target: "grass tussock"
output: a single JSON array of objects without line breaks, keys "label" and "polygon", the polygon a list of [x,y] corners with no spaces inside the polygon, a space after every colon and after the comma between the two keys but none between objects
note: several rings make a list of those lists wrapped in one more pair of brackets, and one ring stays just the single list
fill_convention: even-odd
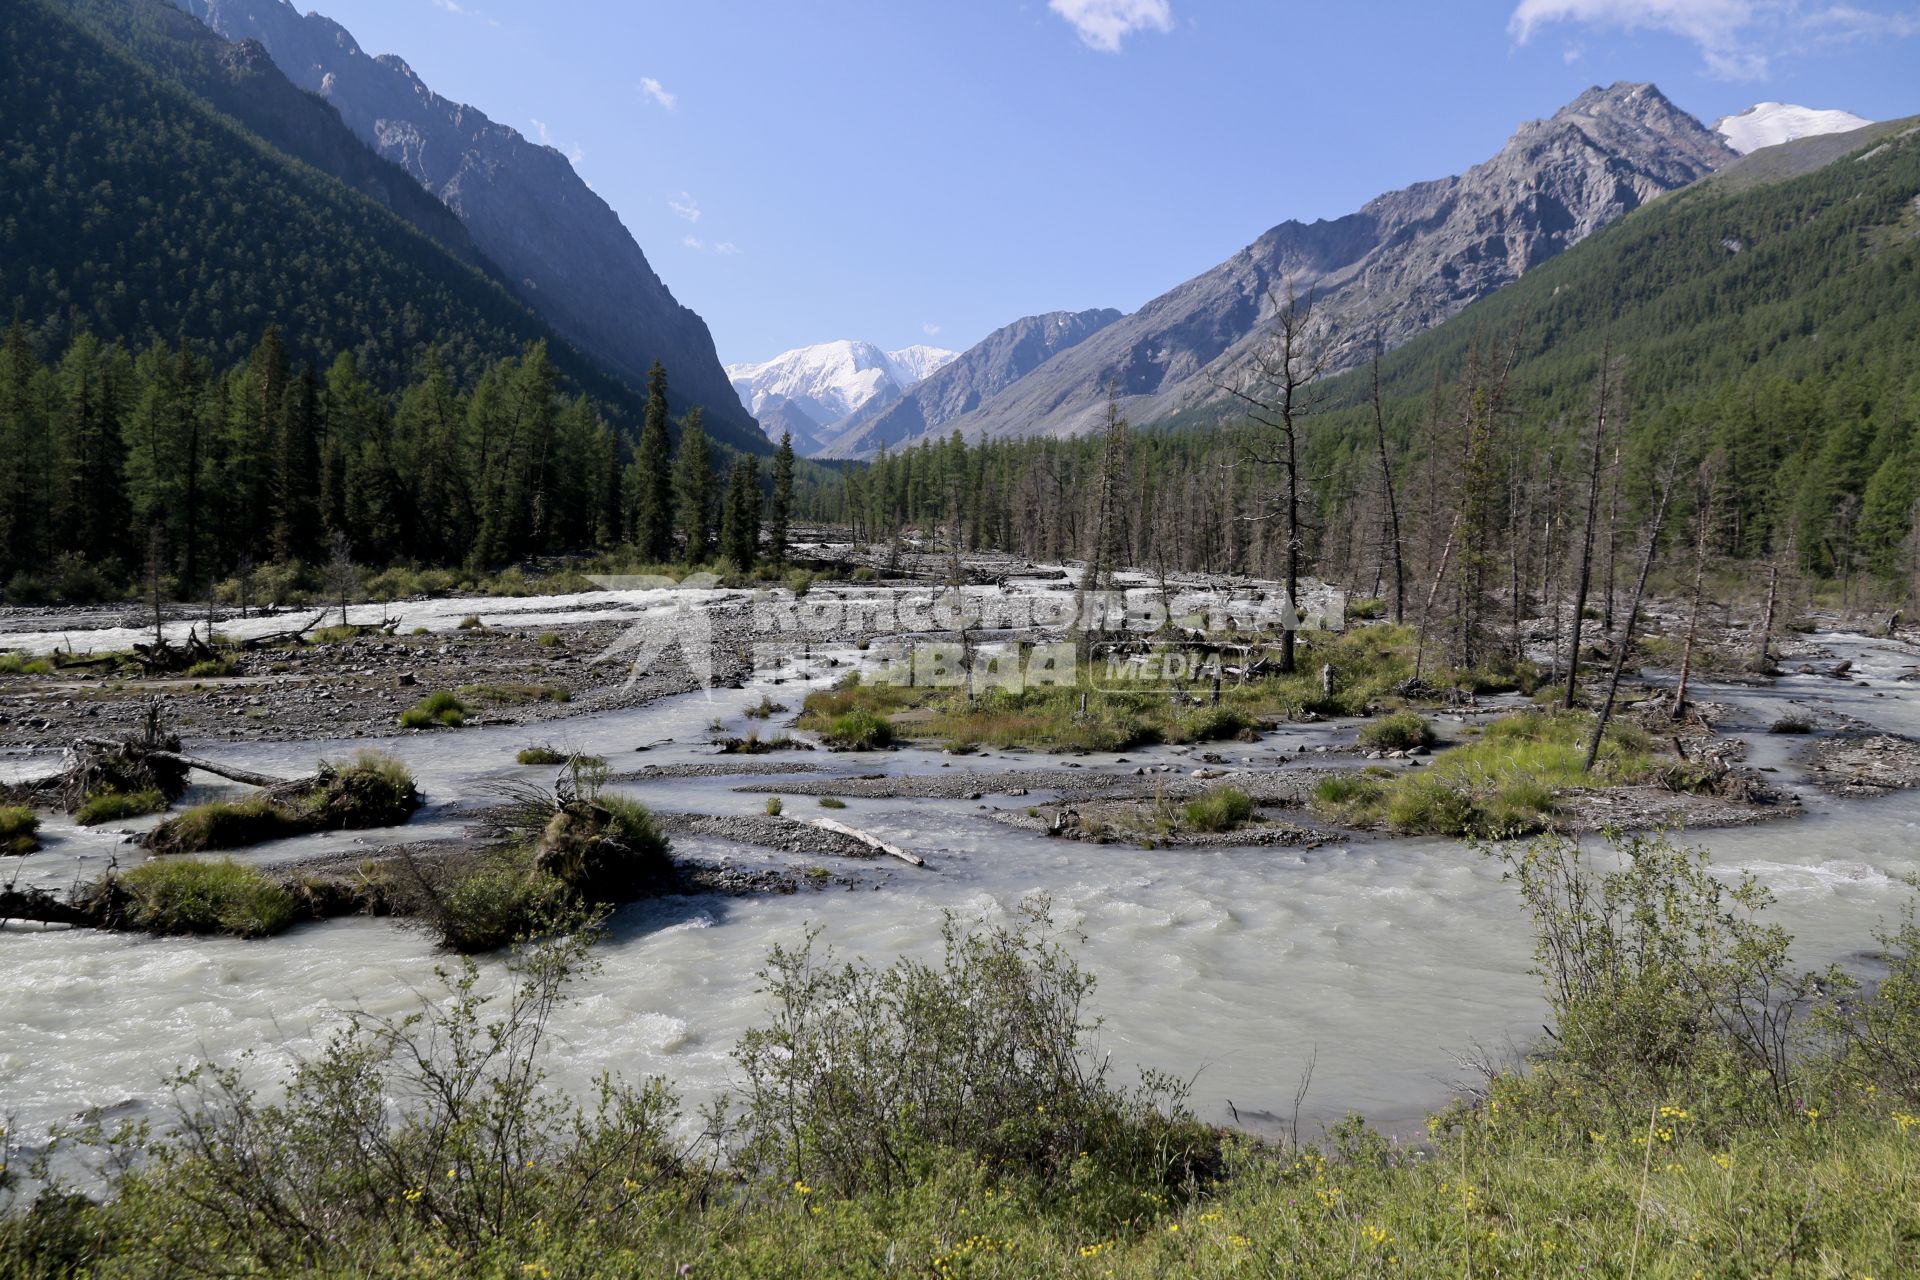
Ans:
[{"label": "grass tussock", "polygon": [[313,786],[299,794],[283,798],[260,793],[235,801],[215,801],[196,806],[161,823],[147,838],[148,846],[160,854],[182,854],[239,848],[272,840],[320,831],[369,829],[403,824],[421,802],[412,774],[402,761],[379,752],[363,751],[343,766],[323,761]]},{"label": "grass tussock", "polygon": [[1183,810],[1187,825],[1197,831],[1215,833],[1234,831],[1247,824],[1253,815],[1255,805],[1245,792],[1231,786],[1216,786],[1185,805]]},{"label": "grass tussock", "polygon": [[0,806],[0,855],[24,855],[37,851],[41,847],[38,838],[39,820],[30,809],[20,806]]},{"label": "grass tussock", "polygon": [[546,766],[563,765],[576,761],[583,765],[604,766],[606,762],[604,758],[596,755],[562,752],[550,746],[540,745],[523,749],[515,755],[518,764],[530,766]]},{"label": "grass tussock", "polygon": [[455,694],[445,691],[437,691],[423,697],[419,702],[401,713],[399,723],[403,728],[418,729],[431,729],[441,727],[461,727],[469,714],[468,706]]},{"label": "grass tussock", "polygon": [[129,922],[136,927],[160,934],[226,934],[247,938],[271,936],[284,930],[297,917],[296,899],[288,889],[255,868],[224,860],[187,859],[153,859],[116,877],[115,883],[127,895]]},{"label": "grass tussock", "polygon": [[1432,747],[1437,739],[1432,726],[1426,717],[1412,711],[1401,711],[1369,721],[1358,732],[1358,743],[1363,748],[1380,751],[1407,750],[1418,747]]},{"label": "grass tussock", "polygon": [[88,826],[129,819],[163,811],[170,806],[167,797],[157,789],[147,789],[135,792],[123,792],[108,786],[90,793],[74,815],[76,825]]}]

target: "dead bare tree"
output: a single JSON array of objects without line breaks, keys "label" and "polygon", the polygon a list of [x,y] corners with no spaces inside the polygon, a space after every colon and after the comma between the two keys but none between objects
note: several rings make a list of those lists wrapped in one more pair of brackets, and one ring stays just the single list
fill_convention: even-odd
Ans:
[{"label": "dead bare tree", "polygon": [[1570,710],[1578,697],[1581,637],[1590,584],[1603,462],[1605,451],[1611,377],[1611,349],[1609,340],[1604,349],[1598,387],[1598,401],[1588,475],[1586,509],[1569,626],[1568,662],[1563,707]]},{"label": "dead bare tree", "polygon": [[1404,622],[1405,596],[1405,578],[1400,520],[1394,485],[1393,469],[1385,430],[1379,373],[1382,343],[1376,332],[1371,363],[1371,397],[1379,462],[1388,523],[1388,544],[1391,555],[1393,579],[1393,620],[1396,625]]},{"label": "dead bare tree", "polygon": [[1656,556],[1674,483],[1673,471],[1670,466],[1663,470],[1651,519],[1644,534],[1640,566],[1622,632],[1616,644],[1603,702],[1598,712],[1585,757],[1584,767],[1589,773],[1595,765],[1602,741],[1615,705],[1619,683],[1632,642],[1651,568]]},{"label": "dead bare tree", "polygon": [[1693,578],[1688,622],[1678,676],[1670,713],[1673,719],[1680,719],[1685,712],[1705,593],[1704,588],[1714,534],[1720,522],[1721,500],[1721,477],[1724,470],[1725,454],[1717,450],[1703,460],[1698,470],[1693,555]]},{"label": "dead bare tree", "polygon": [[[1268,341],[1253,353],[1248,376],[1239,384],[1215,383],[1244,406],[1248,419],[1268,433],[1266,440],[1242,445],[1240,464],[1280,468],[1282,493],[1266,511],[1244,518],[1263,521],[1279,516],[1284,520],[1283,576],[1288,607],[1298,611],[1300,579],[1304,568],[1304,534],[1300,450],[1302,421],[1317,408],[1318,395],[1310,389],[1326,370],[1331,347],[1317,338],[1313,326],[1314,299],[1311,291],[1302,299],[1289,281],[1283,299],[1269,289],[1268,298],[1274,309]],[[1296,631],[1290,624],[1282,629],[1279,671],[1286,674],[1295,671]]]}]

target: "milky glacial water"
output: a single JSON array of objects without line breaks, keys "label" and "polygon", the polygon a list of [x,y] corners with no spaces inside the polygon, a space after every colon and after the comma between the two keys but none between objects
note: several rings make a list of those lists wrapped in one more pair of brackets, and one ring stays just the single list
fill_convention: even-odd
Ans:
[{"label": "milky glacial water", "polygon": [[[811,925],[845,955],[934,955],[942,911],[995,915],[1036,891],[1051,894],[1060,921],[1087,936],[1077,955],[1099,979],[1100,1043],[1122,1075],[1144,1065],[1190,1078],[1200,1114],[1268,1129],[1288,1115],[1301,1074],[1315,1064],[1302,1115],[1309,1128],[1354,1108],[1403,1130],[1445,1095],[1465,1054],[1510,1052],[1536,1036],[1542,1013],[1525,918],[1496,867],[1457,842],[1366,838],[1315,849],[1146,850],[1030,837],[991,821],[982,809],[1034,804],[1041,794],[970,801],[852,801],[838,817],[925,854],[929,867],[833,860],[859,887],[758,898],[669,898],[620,911],[592,974],[556,1019],[555,1081],[579,1088],[601,1071],[670,1077],[695,1101],[726,1086],[735,1038],[767,1013],[754,973],[772,944],[797,942]],[[134,1115],[164,1098],[164,1076],[179,1064],[259,1049],[264,1067],[311,1047],[352,1008],[392,1014],[414,1008],[445,960],[422,935],[379,920],[345,920],[305,926],[272,941],[161,939],[10,926],[0,931],[0,1100],[29,1134],[94,1106]],[[1806,965],[1854,958],[1907,895],[1900,878],[1920,871],[1920,795],[1841,801],[1807,790],[1804,818],[1693,836],[1727,874],[1752,873],[1773,890]],[[539,727],[485,727],[388,743],[415,768],[431,806],[406,829],[408,839],[456,839],[464,813],[498,782],[547,776],[512,764],[513,751],[535,739],[608,755],[615,769],[709,757],[704,743],[714,718],[736,733],[763,692],[796,707],[804,686],[839,674],[815,660],[749,685]],[[1852,714],[1898,732],[1920,735],[1920,691],[1900,682],[1916,654],[1892,643],[1836,635],[1816,638],[1855,663],[1856,682],[1792,675],[1763,690],[1702,688],[1699,695],[1733,703],[1756,762],[1792,783],[1791,740],[1764,736],[1764,725],[1794,706]],[[80,832],[58,819],[46,825],[47,850],[0,872],[53,885],[141,855],[113,832]],[[987,771],[1058,763],[1046,756],[898,751],[857,757],[808,752],[770,758],[838,773]],[[760,813],[770,778],[656,780],[624,787],[661,810]],[[265,772],[304,773],[317,755],[344,755],[365,743],[218,744],[200,750]],[[1336,731],[1305,725],[1229,755],[1266,763]],[[326,836],[240,855],[260,859],[385,841],[392,833]],[[682,837],[682,854],[759,866],[780,856]],[[1123,776],[1142,763],[1195,761],[1163,748],[1078,761]],[[811,798],[787,797],[789,815],[809,816]],[[498,961],[483,961],[491,984],[503,980]]]}]

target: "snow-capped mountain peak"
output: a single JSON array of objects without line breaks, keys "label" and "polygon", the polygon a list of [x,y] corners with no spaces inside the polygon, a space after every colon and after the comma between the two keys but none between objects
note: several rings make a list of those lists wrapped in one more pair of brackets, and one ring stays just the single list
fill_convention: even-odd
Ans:
[{"label": "snow-capped mountain peak", "polygon": [[957,357],[958,353],[920,344],[889,353],[868,342],[842,340],[798,348],[764,361],[729,364],[725,369],[742,404],[757,416],[770,407],[799,411],[822,428],[840,421],[880,395],[898,395]]},{"label": "snow-capped mountain peak", "polygon": [[1790,104],[1763,102],[1734,115],[1723,117],[1713,127],[1733,150],[1742,154],[1808,136],[1845,132],[1864,127],[1874,122],[1846,111],[1835,109],[1816,109]]}]

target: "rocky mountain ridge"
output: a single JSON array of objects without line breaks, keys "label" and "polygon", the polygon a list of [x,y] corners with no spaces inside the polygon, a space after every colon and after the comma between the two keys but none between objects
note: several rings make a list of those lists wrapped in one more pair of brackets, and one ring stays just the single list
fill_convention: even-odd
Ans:
[{"label": "rocky mountain ridge", "polygon": [[1724,141],[1651,85],[1623,83],[1589,89],[1549,118],[1523,124],[1496,155],[1460,175],[1423,182],[1378,197],[1353,214],[1335,220],[1279,223],[1238,254],[1068,348],[979,405],[937,427],[975,439],[1034,434],[1077,434],[1096,425],[1111,385],[1135,421],[1159,421],[1220,398],[1219,384],[1240,377],[1286,287],[1313,295],[1318,319],[1335,335],[1334,370],[1363,362],[1377,337],[1388,349],[1426,330],[1651,199],[1689,184],[1736,158]]},{"label": "rocky mountain ridge", "polygon": [[758,448],[764,438],[732,393],[704,320],[675,299],[610,206],[587,186],[562,154],[492,120],[478,108],[440,97],[396,55],[368,56],[344,27],[319,13],[300,14],[287,0],[173,0],[228,41],[257,40],[291,82],[329,102],[357,137],[410,174],[457,215],[473,241],[517,295],[584,351],[638,387],[656,358],[668,368],[673,407],[703,406],[709,431],[728,443]]}]

